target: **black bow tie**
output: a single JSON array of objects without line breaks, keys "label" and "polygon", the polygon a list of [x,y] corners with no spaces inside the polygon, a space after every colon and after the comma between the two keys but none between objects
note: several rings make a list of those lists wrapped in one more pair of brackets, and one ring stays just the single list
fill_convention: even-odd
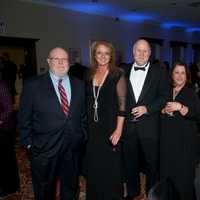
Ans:
[{"label": "black bow tie", "polygon": [[145,71],[145,67],[136,67],[135,65],[134,70],[136,71],[140,70]]}]

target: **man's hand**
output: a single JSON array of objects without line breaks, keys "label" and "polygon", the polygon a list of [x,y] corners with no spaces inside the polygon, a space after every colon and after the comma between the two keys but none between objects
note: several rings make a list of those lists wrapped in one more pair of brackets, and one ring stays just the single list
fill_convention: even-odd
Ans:
[{"label": "man's hand", "polygon": [[142,116],[142,115],[147,113],[147,109],[146,106],[140,106],[133,108],[131,112],[132,115],[133,113],[134,117],[135,119],[136,117],[136,119]]}]

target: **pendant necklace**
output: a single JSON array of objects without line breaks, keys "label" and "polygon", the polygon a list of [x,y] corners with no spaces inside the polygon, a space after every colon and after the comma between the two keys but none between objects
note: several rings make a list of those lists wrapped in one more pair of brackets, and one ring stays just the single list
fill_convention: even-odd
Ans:
[{"label": "pendant necklace", "polygon": [[98,87],[97,89],[97,93],[95,87],[96,86],[95,81],[95,79],[93,79],[93,92],[94,102],[93,106],[94,110],[94,121],[97,122],[99,121],[98,112],[98,99],[100,90],[108,74],[108,70],[107,70],[104,75],[102,81]]}]

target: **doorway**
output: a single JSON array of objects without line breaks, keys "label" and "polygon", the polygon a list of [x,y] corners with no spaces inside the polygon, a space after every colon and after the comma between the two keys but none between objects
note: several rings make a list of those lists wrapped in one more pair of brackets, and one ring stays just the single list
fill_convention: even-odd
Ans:
[{"label": "doorway", "polygon": [[8,69],[7,72],[8,72],[5,79],[10,79],[9,75],[13,77],[13,74],[15,74],[15,89],[11,91],[12,95],[16,97],[15,100],[16,100],[15,104],[18,104],[18,99],[20,96],[22,89],[22,84],[24,80],[25,79],[35,75],[37,75],[36,54],[36,43],[39,39],[22,38],[12,37],[8,37],[0,36],[0,54],[1,58],[8,57],[16,67],[12,67],[14,68],[9,71]]}]

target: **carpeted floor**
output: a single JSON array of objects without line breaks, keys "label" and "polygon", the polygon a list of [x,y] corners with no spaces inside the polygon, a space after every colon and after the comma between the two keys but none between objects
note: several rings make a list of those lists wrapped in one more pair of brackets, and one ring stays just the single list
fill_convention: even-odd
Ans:
[{"label": "carpeted floor", "polygon": [[[18,140],[17,139],[16,148],[16,152],[18,164],[20,177],[20,181],[21,189],[20,193],[6,199],[13,200],[34,200],[34,197],[32,188],[32,184],[30,168],[30,164],[27,157],[26,153],[23,147],[19,144]],[[80,195],[79,200],[85,200],[85,181],[82,176],[81,178],[80,176]],[[59,198],[56,199],[59,200]]]},{"label": "carpeted floor", "polygon": [[[26,153],[23,147],[20,145],[18,140],[17,139],[16,148],[16,152],[18,163],[20,177],[21,191],[15,195],[7,198],[4,200],[34,200],[34,197],[32,188],[32,184],[30,168],[30,164],[27,157]],[[79,200],[85,200],[85,181],[83,177],[80,177],[80,191]],[[141,175],[142,183],[141,189],[141,193],[143,194],[145,193],[144,189],[144,185],[145,179],[143,175]],[[57,195],[57,199],[55,200],[59,200],[59,195]],[[143,198],[139,198],[137,199],[141,199]]]},{"label": "carpeted floor", "polygon": [[34,197],[32,187],[32,183],[30,169],[30,164],[27,158],[26,152],[25,152],[23,148],[19,143],[17,139],[16,150],[16,152],[18,164],[20,177],[20,181],[21,189],[20,194],[21,200],[34,200]]}]

